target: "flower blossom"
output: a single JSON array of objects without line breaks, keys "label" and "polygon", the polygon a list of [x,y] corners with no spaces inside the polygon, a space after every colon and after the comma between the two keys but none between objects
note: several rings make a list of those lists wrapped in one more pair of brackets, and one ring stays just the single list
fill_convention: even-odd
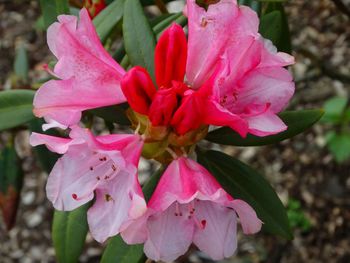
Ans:
[{"label": "flower blossom", "polygon": [[44,143],[52,151],[64,155],[56,163],[49,176],[46,188],[48,198],[58,210],[70,211],[90,201],[95,197],[95,202],[88,211],[88,223],[93,237],[100,242],[104,242],[107,238],[117,234],[135,219],[144,213],[146,209],[146,204],[137,177],[137,167],[143,144],[139,135],[107,135],[94,137],[88,130],[73,125],[69,138],[62,138],[35,133],[31,135],[30,143],[33,147]]},{"label": "flower blossom", "polygon": [[111,57],[103,47],[100,41],[86,9],[80,10],[80,20],[78,24],[76,17],[71,15],[60,15],[57,22],[53,23],[48,29],[47,34],[48,45],[51,51],[56,57],[58,61],[52,73],[57,79],[46,82],[37,92],[34,99],[34,114],[38,117],[44,117],[47,123],[42,127],[46,129],[54,127],[66,128],[79,122],[81,118],[81,112],[88,109],[96,108],[120,103],[126,100],[120,88],[120,81],[125,73],[124,69]]},{"label": "flower blossom", "polygon": [[294,92],[294,85],[291,75],[284,67],[294,63],[294,58],[286,53],[278,52],[271,42],[265,39],[258,33],[259,21],[256,13],[248,7],[238,6],[236,0],[223,0],[209,6],[207,11],[203,8],[197,5],[195,0],[187,0],[188,28],[188,43],[185,34],[179,25],[174,24],[162,34],[157,44],[155,52],[155,77],[158,89],[157,91],[147,71],[139,67],[135,67],[126,74],[122,81],[122,89],[131,107],[140,114],[147,115],[153,126],[170,125],[177,134],[183,135],[204,125],[228,126],[243,136],[249,133],[260,136],[270,135],[284,131],[287,127],[276,114],[283,110],[286,106]]},{"label": "flower blossom", "polygon": [[244,234],[253,234],[260,231],[262,223],[252,208],[242,200],[235,199],[225,192],[212,175],[203,167],[194,161],[184,157],[180,157],[172,162],[162,176],[148,204],[148,211],[120,234],[128,244],[144,243],[144,251],[147,256],[155,261],[159,260],[169,262],[186,253],[192,242],[202,251],[209,255],[212,259],[217,260],[232,256],[237,246],[236,228],[238,213]]}]

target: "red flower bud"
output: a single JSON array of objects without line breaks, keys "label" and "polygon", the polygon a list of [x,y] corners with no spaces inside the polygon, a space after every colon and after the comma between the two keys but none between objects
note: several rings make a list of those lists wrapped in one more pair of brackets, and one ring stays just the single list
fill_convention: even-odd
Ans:
[{"label": "red flower bud", "polygon": [[150,77],[147,71],[143,67],[136,66],[126,73],[121,82],[121,87],[124,94],[131,108],[136,112],[144,115],[148,115],[149,108],[152,102],[154,96],[156,92],[156,90]]}]

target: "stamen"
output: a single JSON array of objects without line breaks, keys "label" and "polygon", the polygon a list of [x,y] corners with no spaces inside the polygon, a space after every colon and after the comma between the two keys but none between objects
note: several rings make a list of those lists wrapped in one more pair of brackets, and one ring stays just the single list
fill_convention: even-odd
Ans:
[{"label": "stamen", "polygon": [[139,134],[140,129],[141,127],[140,123],[138,123],[137,128],[135,130],[134,134]]},{"label": "stamen", "polygon": [[166,150],[172,157],[173,159],[177,159],[178,157],[176,153],[171,149],[168,147],[167,146]]},{"label": "stamen", "polygon": [[204,229],[205,229],[207,221],[204,219],[200,221],[194,216],[193,215],[193,219],[195,223],[199,228],[203,230]]},{"label": "stamen", "polygon": [[187,157],[187,153],[184,147],[181,147],[181,151],[182,151],[184,157]]},{"label": "stamen", "polygon": [[58,79],[60,78],[52,71],[48,65],[49,64],[44,64],[43,67],[44,70],[52,76]]},{"label": "stamen", "polygon": [[175,216],[182,216],[182,212],[181,211],[178,203],[176,201],[175,208]]},{"label": "stamen", "polygon": [[105,194],[104,197],[106,202],[113,201],[114,201],[114,200],[110,194]]}]

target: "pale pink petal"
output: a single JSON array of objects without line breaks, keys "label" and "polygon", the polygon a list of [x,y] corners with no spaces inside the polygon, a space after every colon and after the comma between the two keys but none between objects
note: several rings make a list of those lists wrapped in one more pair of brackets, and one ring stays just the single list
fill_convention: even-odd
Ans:
[{"label": "pale pink petal", "polygon": [[36,146],[40,145],[45,144],[50,151],[62,154],[66,153],[70,146],[76,144],[80,144],[84,142],[80,141],[79,143],[79,141],[66,138],[62,138],[53,136],[46,135],[33,132],[30,137],[30,145],[32,146]]},{"label": "pale pink petal", "polygon": [[235,213],[233,210],[210,201],[198,201],[195,206],[196,209],[194,215],[197,219],[199,223],[199,227],[196,228],[193,241],[196,246],[202,251],[210,256],[213,260],[220,260],[232,256],[237,248],[237,218]]},{"label": "pale pink petal", "polygon": [[240,219],[240,222],[242,226],[243,232],[246,234],[254,234],[260,231],[262,226],[262,224],[261,220],[257,217],[256,213],[250,205],[249,205],[245,202],[241,200],[235,199],[237,200],[232,201],[230,207],[232,207],[237,213]]},{"label": "pale pink petal", "polygon": [[125,164],[119,152],[103,153],[96,153],[90,150],[84,145],[73,145],[66,154],[57,161],[49,176],[46,188],[48,198],[53,204],[56,209],[61,210],[69,211],[74,209],[91,200],[94,196],[93,192],[99,185],[111,180],[114,178],[117,170]]},{"label": "pale pink petal", "polygon": [[162,260],[160,261],[170,262],[176,259],[187,251],[192,241],[194,226],[192,222],[186,217],[175,216],[175,204],[172,204],[166,211],[152,216],[148,219],[147,226],[149,234],[148,238],[144,246],[144,251],[147,257],[157,261]]},{"label": "pale pink petal", "polygon": [[123,228],[121,232],[121,236],[126,243],[131,245],[132,244],[138,244],[143,243],[147,240],[148,234],[147,226],[146,226],[149,215],[150,209],[148,209],[143,216],[141,216],[133,221],[131,224]]},{"label": "pale pink petal", "polygon": [[103,185],[99,186],[96,190],[96,200],[93,206],[88,210],[88,223],[93,237],[99,242],[104,242],[109,237],[116,235],[121,231],[121,227],[126,224],[129,224],[131,220],[141,216],[146,211],[146,204],[144,198],[139,196],[139,192],[137,178],[136,174],[137,170],[134,166],[133,169],[125,170],[120,171],[114,178],[114,179]]},{"label": "pale pink petal", "polygon": [[271,112],[277,113],[283,110],[286,106],[294,93],[295,85],[292,81],[292,76],[286,69],[277,67],[273,67],[269,68],[259,68],[246,75],[240,82],[239,85],[236,103],[230,107],[230,111],[240,114],[247,107],[252,104],[264,105],[269,104]]},{"label": "pale pink petal", "polygon": [[259,65],[260,68],[265,67],[283,67],[294,64],[296,62],[295,61],[294,57],[286,53],[282,52],[278,52],[277,48],[274,46],[271,40],[265,39],[261,37],[261,41],[262,41],[264,45],[264,49],[262,51],[262,57],[261,62]]},{"label": "pale pink petal", "polygon": [[281,119],[274,113],[269,110],[259,115],[258,115],[250,117],[245,117],[245,119],[248,123],[249,127],[249,133],[259,136],[266,136],[276,134],[286,130],[288,128],[287,127]]}]

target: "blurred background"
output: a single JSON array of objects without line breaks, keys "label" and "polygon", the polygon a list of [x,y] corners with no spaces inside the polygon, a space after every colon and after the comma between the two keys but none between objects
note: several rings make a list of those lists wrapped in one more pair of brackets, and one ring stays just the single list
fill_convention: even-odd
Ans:
[{"label": "blurred background", "polygon": [[[250,164],[267,177],[288,209],[288,214],[295,236],[294,240],[288,241],[263,233],[250,237],[240,235],[238,250],[236,256],[223,262],[247,263],[252,262],[309,262],[346,263],[350,262],[350,115],[349,105],[350,85],[350,0],[323,0],[315,1],[289,0],[285,6],[289,21],[294,56],[297,62],[292,68],[297,88],[295,96],[289,109],[325,108],[326,116],[310,130],[294,138],[275,145],[262,147],[225,147],[225,151]],[[38,166],[28,141],[29,131],[19,129],[14,139],[16,148],[24,174],[24,181],[21,193],[16,223],[12,230],[7,231],[4,222],[4,218],[0,216],[0,263],[21,262],[55,262],[54,252],[51,239],[51,225],[53,208],[44,195],[47,176]],[[0,90],[33,87],[38,88],[41,84],[36,84],[49,76],[41,67],[52,59],[46,44],[45,34],[38,19],[40,15],[39,1],[8,1],[0,0]],[[89,237],[83,254],[80,258],[81,262],[98,262],[102,246]],[[212,262],[201,254],[195,253],[180,262]],[[0,135],[0,148],[3,148],[10,134],[3,131]],[[153,168],[145,162],[141,162],[141,168],[144,173]]]}]

